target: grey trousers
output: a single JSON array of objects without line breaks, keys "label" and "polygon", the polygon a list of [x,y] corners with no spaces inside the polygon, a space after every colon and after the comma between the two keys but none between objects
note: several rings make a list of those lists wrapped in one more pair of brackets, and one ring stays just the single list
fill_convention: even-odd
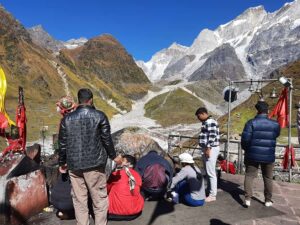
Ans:
[{"label": "grey trousers", "polygon": [[[211,149],[211,153],[209,158],[206,157],[205,154],[202,155],[203,164],[207,175],[210,188],[209,193],[210,196],[216,197],[217,193],[217,182],[216,167],[216,163],[218,155],[220,150],[219,146],[215,147],[212,147]],[[203,153],[204,153],[204,149],[203,148]]]},{"label": "grey trousers", "polygon": [[259,165],[261,168],[264,184],[264,193],[265,201],[271,201],[272,197],[273,185],[273,171],[274,163],[265,163],[249,162],[245,162],[246,170],[244,185],[245,195],[245,200],[250,200],[253,194],[253,179],[257,177]]},{"label": "grey trousers", "polygon": [[106,183],[106,175],[103,168],[99,169],[95,169],[86,171],[69,171],[70,178],[72,186],[72,197],[74,206],[77,225],[89,225],[88,195],[89,191],[92,200],[95,217],[95,225],[106,225],[107,223],[108,201]]}]

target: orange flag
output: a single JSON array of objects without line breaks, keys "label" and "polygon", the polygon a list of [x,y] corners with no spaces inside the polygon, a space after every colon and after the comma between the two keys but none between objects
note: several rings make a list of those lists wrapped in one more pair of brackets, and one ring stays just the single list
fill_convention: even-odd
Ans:
[{"label": "orange flag", "polygon": [[277,103],[271,113],[269,113],[269,118],[271,118],[275,116],[277,116],[277,120],[281,128],[283,128],[287,126],[288,124],[288,113],[289,115],[288,108],[288,88],[284,88],[284,89],[281,94]]}]

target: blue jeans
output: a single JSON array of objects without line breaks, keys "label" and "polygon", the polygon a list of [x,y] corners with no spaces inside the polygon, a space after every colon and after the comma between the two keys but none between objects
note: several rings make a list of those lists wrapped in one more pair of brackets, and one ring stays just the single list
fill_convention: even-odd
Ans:
[{"label": "blue jeans", "polygon": [[200,200],[196,200],[192,198],[189,187],[188,183],[184,180],[180,182],[175,186],[174,192],[175,191],[179,196],[179,198],[180,202],[184,203],[189,206],[195,206],[193,207],[199,206],[203,206],[205,202],[205,200],[204,199]]}]

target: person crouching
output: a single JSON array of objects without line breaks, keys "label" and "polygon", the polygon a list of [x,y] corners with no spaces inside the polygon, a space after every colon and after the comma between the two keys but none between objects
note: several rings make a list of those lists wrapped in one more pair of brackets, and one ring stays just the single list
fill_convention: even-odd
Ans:
[{"label": "person crouching", "polygon": [[134,157],[130,155],[124,155],[120,169],[112,173],[107,183],[107,187],[109,199],[108,220],[132,220],[138,217],[142,212],[144,205],[144,199],[141,194],[140,191],[142,183],[142,180],[140,176],[133,168],[135,165],[136,161]]},{"label": "person crouching", "polygon": [[146,200],[157,200],[162,199],[166,192],[168,184],[169,186],[171,179],[173,176],[173,169],[170,163],[162,156],[155,150],[151,150],[144,156],[140,158],[135,167],[135,170],[139,173],[142,178],[142,192]]},{"label": "person crouching", "polygon": [[179,173],[178,172],[173,179],[168,193],[169,197],[171,193],[173,203],[177,203],[181,202],[190,206],[203,206],[205,202],[205,187],[203,177],[199,168],[194,165],[194,161],[192,156],[188,153],[183,153],[179,155],[179,159],[182,166],[182,168]]}]

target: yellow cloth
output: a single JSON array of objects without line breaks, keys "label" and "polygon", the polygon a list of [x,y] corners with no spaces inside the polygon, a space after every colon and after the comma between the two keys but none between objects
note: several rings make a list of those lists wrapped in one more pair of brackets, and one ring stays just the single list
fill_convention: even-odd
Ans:
[{"label": "yellow cloth", "polygon": [[4,114],[7,119],[8,119],[9,125],[15,125],[15,123],[11,120],[6,112],[5,107],[5,98],[7,87],[6,77],[4,72],[2,68],[0,66],[0,113]]}]

